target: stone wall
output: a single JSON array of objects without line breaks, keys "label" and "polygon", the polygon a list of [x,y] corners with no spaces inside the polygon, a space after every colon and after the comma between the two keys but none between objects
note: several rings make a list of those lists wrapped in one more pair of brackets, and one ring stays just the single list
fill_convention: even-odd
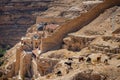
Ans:
[{"label": "stone wall", "polygon": [[43,38],[41,44],[42,42],[41,47],[41,51],[44,52],[51,50],[60,48],[61,46],[62,41],[63,39],[68,33],[76,31],[80,29],[85,25],[89,23],[97,17],[107,9],[113,6],[118,5],[120,4],[120,1],[118,0],[113,0],[115,1],[111,0],[105,0],[104,2],[97,5],[87,12],[82,14],[80,14],[82,15],[78,17],[67,22],[60,27],[52,36],[45,38]]},{"label": "stone wall", "polygon": [[27,53],[22,53],[20,57],[22,57],[20,59],[20,63],[19,76],[23,79],[26,77],[32,77],[31,70],[31,65],[32,57],[32,53],[31,52],[29,53],[25,52]]},{"label": "stone wall", "polygon": [[61,24],[68,20],[69,19],[63,18],[57,18],[49,17],[45,18],[47,17],[42,17],[38,16],[36,20],[36,24],[38,24],[42,22],[53,23]]}]

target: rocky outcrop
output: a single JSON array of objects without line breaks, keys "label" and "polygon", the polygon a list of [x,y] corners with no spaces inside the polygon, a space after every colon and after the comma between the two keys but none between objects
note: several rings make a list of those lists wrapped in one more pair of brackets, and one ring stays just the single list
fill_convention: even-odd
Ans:
[{"label": "rocky outcrop", "polygon": [[[120,43],[120,37],[118,36],[104,36],[100,38],[98,38],[91,43],[88,47],[90,51],[95,52],[109,53],[117,54],[120,53],[120,46],[119,41]],[[99,44],[98,42],[99,40]]]},{"label": "rocky outcrop", "polygon": [[92,74],[86,71],[82,71],[84,72],[80,72],[73,76],[74,77],[70,80],[105,80],[106,77],[100,74],[96,73],[92,73]]},{"label": "rocky outcrop", "polygon": [[104,2],[99,4],[86,13],[85,13],[78,17],[69,21],[61,26],[58,31],[55,32],[52,36],[45,38],[42,39],[41,46],[41,50],[42,52],[46,52],[46,51],[60,48],[62,41],[62,40],[68,33],[76,31],[80,29],[85,25],[89,23],[103,12],[108,8],[109,8],[115,5],[119,5],[120,1],[116,0],[114,2],[111,0],[105,0]]},{"label": "rocky outcrop", "polygon": [[[53,72],[54,67],[58,62],[60,60],[52,59],[54,60],[50,59],[48,59],[42,58],[38,60],[37,63],[38,71],[41,75],[42,76],[46,75]],[[43,67],[43,65],[44,65],[44,66]]]},{"label": "rocky outcrop", "polygon": [[12,56],[10,57],[9,57],[9,61],[6,62],[5,66],[3,66],[5,71],[1,74],[4,74],[2,78],[10,78],[14,79],[12,78],[19,79],[33,78],[35,79],[41,76],[43,76],[53,72],[54,66],[60,61],[56,59],[42,58],[40,56],[40,59],[38,55],[37,57],[34,53],[31,52],[33,51],[25,51],[23,46],[21,45],[22,46],[18,45],[20,46],[15,46],[15,49],[12,51],[11,49],[12,53],[14,50],[14,55],[9,54],[9,56]]},{"label": "rocky outcrop", "polygon": [[[8,62],[7,63],[5,66],[5,70],[3,78],[13,78],[11,77],[16,76],[18,80],[18,77],[20,79],[24,79],[26,77],[32,77],[31,60],[32,62],[32,53],[31,52],[27,52],[23,51],[22,47],[16,47],[16,52],[15,50],[16,54],[15,58],[11,60]],[[12,56],[11,56],[12,58],[14,57]]]},{"label": "rocky outcrop", "polygon": [[85,36],[79,35],[77,36],[73,35],[69,35],[69,37],[63,39],[64,45],[63,43],[63,48],[74,51],[79,51],[84,48],[88,46],[96,37],[94,36]]}]

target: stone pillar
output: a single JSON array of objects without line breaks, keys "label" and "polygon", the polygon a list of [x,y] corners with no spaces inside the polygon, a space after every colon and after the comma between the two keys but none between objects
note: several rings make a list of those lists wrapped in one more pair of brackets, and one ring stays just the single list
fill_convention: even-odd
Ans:
[{"label": "stone pillar", "polygon": [[39,73],[38,71],[38,68],[37,63],[35,59],[33,59],[32,62],[32,74],[34,78],[36,78],[41,75]]},{"label": "stone pillar", "polygon": [[20,66],[19,77],[20,75],[21,79],[25,79],[24,78],[26,75],[30,77],[32,76],[31,73],[31,65],[32,57],[32,53],[30,52],[23,52],[20,59]]},{"label": "stone pillar", "polygon": [[20,67],[20,57],[23,50],[21,45],[20,47],[17,47],[16,50],[16,56],[15,69],[15,75],[18,75]]}]

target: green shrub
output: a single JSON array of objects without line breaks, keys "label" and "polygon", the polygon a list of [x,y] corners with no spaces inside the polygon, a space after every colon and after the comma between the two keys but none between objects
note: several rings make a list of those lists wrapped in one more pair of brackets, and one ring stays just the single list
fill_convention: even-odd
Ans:
[{"label": "green shrub", "polygon": [[0,57],[2,57],[6,52],[6,50],[0,48]]}]

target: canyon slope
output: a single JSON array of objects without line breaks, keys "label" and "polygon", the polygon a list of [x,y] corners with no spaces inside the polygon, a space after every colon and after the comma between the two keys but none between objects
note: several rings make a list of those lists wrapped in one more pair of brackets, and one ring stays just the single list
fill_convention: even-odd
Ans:
[{"label": "canyon slope", "polygon": [[[6,51],[6,54],[0,60],[3,61],[0,67],[0,79],[3,80],[31,80],[120,80],[120,26],[120,1],[118,0],[63,0],[40,0],[47,5],[47,9],[39,12],[33,11],[30,17],[34,16],[36,20],[32,19],[26,23],[26,20],[22,18],[22,20],[17,22],[23,27],[21,24],[27,25],[27,23],[32,26],[26,27],[25,33],[22,35],[20,30],[20,36],[16,36],[20,38],[13,47]],[[23,8],[15,7],[14,9],[18,8],[24,10],[31,10],[31,6]],[[21,2],[14,0],[8,0],[9,3],[13,1],[15,4],[20,5]],[[39,5],[39,0],[32,1],[28,0],[24,0],[25,2],[29,2],[36,4],[36,1]],[[9,25],[11,23],[3,21],[2,24],[4,23]],[[10,9],[10,6],[9,9],[5,8],[4,11]],[[7,4],[4,0],[3,3]],[[29,23],[33,21],[36,22]],[[19,32],[16,30],[15,28],[16,32]]]},{"label": "canyon slope", "polygon": [[26,31],[31,25],[35,24],[36,20],[36,16],[38,16],[33,14],[38,12],[41,13],[43,11],[47,10],[49,6],[50,3],[54,1],[50,0],[25,0],[19,1],[21,0],[1,0],[0,3],[1,7],[0,5],[0,44],[2,47],[6,47],[8,45],[11,47],[15,45],[19,40],[20,42],[20,38],[25,35]]}]

